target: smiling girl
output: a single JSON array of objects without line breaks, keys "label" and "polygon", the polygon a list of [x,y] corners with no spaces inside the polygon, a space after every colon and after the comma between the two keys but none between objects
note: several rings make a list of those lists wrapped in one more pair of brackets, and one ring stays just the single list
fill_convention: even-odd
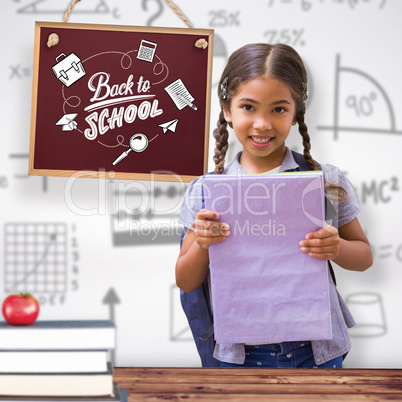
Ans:
[{"label": "smiling girl", "polygon": [[[310,137],[304,120],[307,91],[307,76],[303,62],[295,50],[287,45],[251,44],[239,49],[231,55],[220,81],[218,91],[221,109],[217,127],[214,132],[216,143],[214,160],[215,164],[215,174],[240,175],[301,170],[301,165],[306,164],[310,170],[324,170],[326,196],[333,201],[333,205],[337,211],[337,219],[327,221],[327,226],[300,239],[300,252],[307,253],[312,257],[332,261],[347,270],[362,271],[372,266],[372,254],[370,246],[357,218],[361,206],[351,183],[336,167],[316,163],[310,155]],[[351,348],[348,330],[355,323],[330,276],[330,301],[333,338],[328,340],[271,343],[256,345],[235,344],[215,345],[214,358],[221,362],[221,367],[324,367],[337,368],[342,367],[342,358]],[[202,176],[191,183],[186,193],[179,221],[187,228],[176,266],[176,284],[186,293],[191,293],[200,287],[209,276],[209,264],[208,247],[211,243],[223,241],[231,234],[229,226],[223,222],[217,222],[218,213],[202,208]],[[225,157],[228,147],[228,134],[227,125],[231,126],[243,149],[225,169]],[[302,139],[304,150],[303,155],[290,151],[285,144],[292,126],[297,124]]]}]

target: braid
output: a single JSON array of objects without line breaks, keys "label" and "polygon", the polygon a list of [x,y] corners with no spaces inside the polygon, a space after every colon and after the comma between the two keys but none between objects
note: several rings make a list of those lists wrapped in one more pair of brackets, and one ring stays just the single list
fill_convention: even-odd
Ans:
[{"label": "braid", "polygon": [[307,125],[304,121],[304,111],[305,107],[303,104],[303,108],[301,112],[298,117],[298,121],[299,131],[302,137],[303,141],[304,152],[303,150],[304,157],[311,170],[320,170],[320,167],[315,161],[312,157],[310,153],[311,146],[310,137],[308,133]]},{"label": "braid", "polygon": [[[303,150],[304,157],[307,163],[312,170],[319,170],[321,169],[319,165],[312,157],[310,153],[311,146],[310,137],[308,131],[307,126],[304,121],[304,114],[305,108],[304,104],[297,116],[298,120],[299,131],[302,137],[303,141],[304,152]],[[348,197],[346,190],[342,186],[338,184],[329,182],[324,178],[325,193],[328,198],[335,201],[345,201]]]},{"label": "braid", "polygon": [[224,117],[223,109],[221,110],[217,124],[217,128],[214,130],[213,135],[216,141],[214,155],[213,159],[215,163],[215,173],[219,174],[223,173],[225,160],[226,153],[228,149],[228,140],[229,134],[227,128],[227,123]]}]

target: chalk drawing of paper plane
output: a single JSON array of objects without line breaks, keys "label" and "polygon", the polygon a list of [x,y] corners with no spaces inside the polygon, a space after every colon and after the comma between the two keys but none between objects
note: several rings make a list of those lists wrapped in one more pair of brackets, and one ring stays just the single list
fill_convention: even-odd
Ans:
[{"label": "chalk drawing of paper plane", "polygon": [[74,121],[78,114],[77,113],[73,113],[71,114],[67,114],[60,118],[58,122],[55,123],[55,125],[61,125],[62,127],[62,131],[72,131],[76,129],[78,125],[78,123]]},{"label": "chalk drawing of paper plane", "polygon": [[192,333],[190,328],[186,317],[181,306],[180,297],[180,290],[174,283],[170,289],[170,306],[171,310],[170,323],[170,340],[174,342],[193,341]]},{"label": "chalk drawing of paper plane", "polygon": [[157,44],[155,43],[144,40],[141,40],[141,41],[137,56],[137,59],[143,60],[148,62],[152,62],[156,51]]},{"label": "chalk drawing of paper plane", "polygon": [[197,107],[192,103],[194,99],[185,86],[181,79],[178,79],[170,84],[164,88],[171,98],[179,110],[183,109],[187,106],[191,107],[193,110],[197,110]]},{"label": "chalk drawing of paper plane", "polygon": [[163,134],[165,134],[169,131],[175,133],[176,129],[179,119],[175,119],[173,120],[159,125],[157,125],[163,129]]},{"label": "chalk drawing of paper plane", "polygon": [[[76,82],[86,74],[82,64],[81,60],[78,56],[71,52],[67,57],[63,52],[60,55],[56,57],[56,64],[52,68],[55,75],[66,87],[69,87]],[[65,57],[60,61],[58,60],[62,57]]]}]

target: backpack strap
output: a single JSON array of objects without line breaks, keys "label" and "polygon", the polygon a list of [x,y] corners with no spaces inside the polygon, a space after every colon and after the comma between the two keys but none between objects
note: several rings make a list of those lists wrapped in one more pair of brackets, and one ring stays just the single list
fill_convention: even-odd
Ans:
[{"label": "backpack strap", "polygon": [[[306,161],[303,155],[297,152],[293,151],[291,151],[296,162],[299,166],[299,171],[310,171],[311,169],[307,162]],[[328,198],[325,198],[325,210],[326,220],[330,220],[331,219],[336,215],[336,211],[331,202]],[[328,260],[329,269],[330,273],[335,285],[337,285],[334,271],[330,261]],[[321,168],[321,164],[318,164],[320,167]]]},{"label": "backpack strap", "polygon": [[[211,325],[208,330],[204,334],[199,337],[201,341],[206,341],[210,339],[213,336],[214,332],[214,328],[212,314],[212,309],[210,305],[210,295],[208,279],[206,279],[203,285],[205,289],[206,296],[208,297],[207,302],[209,307],[209,311],[211,316]],[[204,189],[203,185],[201,189],[202,197],[202,208],[205,208]],[[209,172],[205,175],[211,174],[211,172]]]},{"label": "backpack strap", "polygon": [[[215,345],[213,337],[213,328],[212,311],[210,303],[210,296],[208,280],[207,278],[197,289],[190,293],[186,293],[180,289],[180,295],[181,303],[189,324],[201,361],[203,367],[219,367],[221,362],[214,358],[213,356]],[[180,247],[181,247],[185,234],[186,228],[184,228],[181,236]],[[202,189],[202,208],[206,207],[205,206],[203,188]]]},{"label": "backpack strap", "polygon": [[296,162],[299,166],[299,169],[296,170],[303,171],[310,171],[311,169],[305,159],[303,155],[297,152],[293,151],[291,151],[294,158]]}]

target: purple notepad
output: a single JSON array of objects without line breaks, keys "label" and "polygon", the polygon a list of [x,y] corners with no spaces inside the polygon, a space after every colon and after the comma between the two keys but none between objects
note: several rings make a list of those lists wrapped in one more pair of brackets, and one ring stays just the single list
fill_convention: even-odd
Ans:
[{"label": "purple notepad", "polygon": [[323,172],[296,172],[264,175],[232,176],[207,175],[203,184],[205,207],[220,213],[220,221],[228,223],[231,228],[231,234],[225,241],[211,244],[209,248],[211,283],[215,340],[219,343],[265,343],[274,342],[332,339],[327,261],[314,258],[300,251],[299,242],[309,233],[325,226],[325,204],[323,178]]}]

